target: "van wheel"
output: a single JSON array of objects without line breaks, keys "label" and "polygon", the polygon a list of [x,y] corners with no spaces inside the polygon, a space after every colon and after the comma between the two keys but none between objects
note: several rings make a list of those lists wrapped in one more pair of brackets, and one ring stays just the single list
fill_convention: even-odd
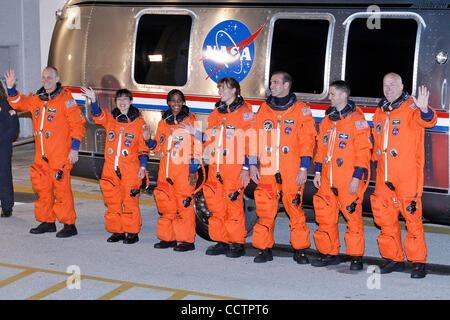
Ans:
[{"label": "van wheel", "polygon": [[[196,231],[199,236],[208,241],[212,241],[209,236],[208,229],[208,221],[212,214],[208,209],[206,203],[202,190],[200,190],[195,196],[194,206],[196,214]],[[249,197],[248,192],[244,193],[244,200],[245,222],[247,233],[247,237],[251,235],[253,230],[254,225],[258,222],[258,218],[256,214],[256,210],[255,203],[253,198]]]},{"label": "van wheel", "polygon": [[212,216],[211,212],[207,208],[205,199],[203,195],[203,190],[201,190],[195,194],[194,199],[194,207],[196,215],[196,233],[202,238],[207,240],[212,241],[209,236],[208,231],[208,219]]}]

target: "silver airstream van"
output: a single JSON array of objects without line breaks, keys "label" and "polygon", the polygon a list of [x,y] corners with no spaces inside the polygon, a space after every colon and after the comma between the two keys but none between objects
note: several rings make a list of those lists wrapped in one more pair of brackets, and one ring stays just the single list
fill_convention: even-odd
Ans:
[{"label": "silver airstream van", "polygon": [[[426,162],[424,171],[424,218],[435,223],[450,224],[449,153],[449,95],[450,7],[447,1],[431,1],[408,0],[384,1],[372,6],[372,1],[302,1],[298,0],[262,1],[225,1],[141,0],[127,1],[115,0],[103,1],[71,0],[57,13],[58,19],[53,33],[48,64],[61,69],[61,82],[71,90],[86,118],[86,136],[80,147],[80,161],[74,169],[75,174],[99,178],[101,173],[106,131],[93,123],[90,114],[90,105],[80,93],[80,86],[90,86],[95,89],[102,107],[112,108],[114,91],[126,87],[133,92],[133,104],[140,109],[154,134],[162,111],[166,109],[166,95],[173,87],[182,90],[186,96],[188,106],[200,119],[206,129],[207,118],[218,98],[216,81],[225,76],[233,76],[241,83],[242,95],[255,111],[266,97],[271,71],[284,70],[293,76],[293,90],[299,98],[310,105],[315,119],[320,122],[329,104],[328,96],[329,82],[343,78],[351,85],[351,97],[363,110],[370,125],[377,104],[382,94],[382,78],[387,72],[394,71],[402,76],[406,90],[415,96],[418,85],[426,85],[431,91],[431,105],[437,110],[438,124],[426,132]],[[200,193],[196,198],[197,230],[202,237],[208,238],[207,227],[209,212]],[[245,192],[247,230],[251,230],[256,221],[251,185]],[[148,165],[150,185],[156,186],[159,159],[153,154]],[[317,191],[309,180],[305,189],[304,206],[312,206],[312,195]],[[373,191],[373,180],[365,196],[364,210],[370,213],[368,197]]]}]

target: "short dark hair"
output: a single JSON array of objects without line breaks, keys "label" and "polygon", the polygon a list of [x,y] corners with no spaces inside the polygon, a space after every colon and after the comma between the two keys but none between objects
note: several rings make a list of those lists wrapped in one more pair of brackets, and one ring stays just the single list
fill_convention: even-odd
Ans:
[{"label": "short dark hair", "polygon": [[350,87],[348,83],[343,80],[335,80],[337,81],[333,81],[330,85],[330,87],[334,87],[340,91],[343,92],[345,92],[347,95],[348,98],[350,95]]},{"label": "short dark hair", "polygon": [[179,95],[184,103],[186,102],[185,96],[184,95],[182,91],[177,89],[173,89],[168,93],[167,98],[167,103],[172,100],[175,95]]},{"label": "short dark hair", "polygon": [[283,83],[289,82],[289,88],[293,87],[292,86],[292,81],[293,83],[292,76],[290,74],[284,71],[279,70],[272,73],[272,76],[278,74],[282,75]]},{"label": "short dark hair", "polygon": [[116,101],[117,98],[120,97],[124,96],[129,98],[131,102],[133,100],[132,93],[127,89],[120,89],[116,91],[114,100]]},{"label": "short dark hair", "polygon": [[236,97],[240,96],[241,92],[240,85],[238,81],[235,78],[231,77],[224,77],[217,82],[217,86],[221,85],[221,84],[225,83],[226,86],[233,89],[234,87],[236,90]]}]

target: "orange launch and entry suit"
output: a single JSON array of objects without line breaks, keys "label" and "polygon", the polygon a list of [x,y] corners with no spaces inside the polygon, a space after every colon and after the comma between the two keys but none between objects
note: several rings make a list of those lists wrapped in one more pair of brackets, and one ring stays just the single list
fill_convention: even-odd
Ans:
[{"label": "orange launch and entry suit", "polygon": [[30,169],[30,173],[32,185],[39,197],[35,202],[35,216],[38,221],[43,222],[54,223],[56,219],[65,224],[74,224],[76,219],[74,204],[70,181],[70,172],[73,166],[67,159],[71,149],[78,150],[80,143],[84,136],[85,130],[84,124],[86,120],[82,117],[80,109],[69,91],[58,83],[54,92],[48,95],[42,87],[37,93],[27,96],[18,94],[8,97],[11,107],[18,110],[30,111],[32,116],[35,145],[35,155],[34,162]]},{"label": "orange launch and entry suit", "polygon": [[216,102],[216,107],[208,118],[208,126],[206,132],[207,139],[203,146],[210,146],[208,179],[203,187],[203,191],[206,203],[212,215],[209,219],[209,235],[212,240],[219,242],[244,244],[247,232],[245,225],[245,214],[243,204],[243,192],[233,202],[229,196],[239,190],[243,191],[243,185],[239,177],[244,165],[248,142],[246,138],[247,130],[252,126],[253,114],[251,107],[240,97],[228,107],[223,101]]},{"label": "orange launch and entry suit", "polygon": [[406,256],[412,263],[425,263],[427,252],[422,221],[422,205],[421,198],[423,191],[423,184],[424,180],[423,173],[425,159],[424,148],[424,128],[432,128],[437,122],[436,112],[429,107],[428,114],[422,113],[420,109],[416,107],[412,99],[407,93],[403,92],[402,96],[392,103],[388,102],[386,98],[381,100],[373,119],[374,126],[373,130],[374,144],[372,160],[377,161],[377,171],[375,191],[371,196],[371,204],[375,223],[381,227],[381,233],[378,237],[378,242],[380,253],[383,258],[399,262],[404,262],[404,255],[398,216],[400,212],[406,221],[407,235],[404,241]]},{"label": "orange launch and entry suit", "polygon": [[[356,107],[352,101],[348,101],[348,103],[340,113],[332,106],[326,111],[326,115],[319,126],[319,134],[317,138],[317,151],[314,159],[316,172],[321,172],[321,183],[319,191],[313,197],[316,220],[320,227],[314,232],[314,241],[319,252],[326,255],[338,255],[340,246],[338,224],[339,210],[344,214],[348,228],[344,237],[346,244],[346,254],[352,256],[362,256],[364,252],[364,231],[362,217],[362,204],[367,186],[362,179],[364,170],[368,171],[370,164],[371,150],[372,146],[370,134],[370,128],[360,108]],[[349,186],[353,177],[361,179],[357,192],[353,195],[349,193]]]},{"label": "orange launch and entry suit", "polygon": [[[148,149],[143,138],[143,127],[145,123],[137,108],[132,105],[129,108],[127,115],[122,114],[118,108],[114,108],[111,113],[92,107],[94,122],[104,127],[106,131],[105,156],[105,160],[100,185],[107,210],[105,214],[105,226],[108,232],[115,233],[131,233],[135,234],[139,233],[141,226],[141,217],[139,205],[139,196],[138,192],[142,182],[138,177],[138,173],[141,166],[145,166],[148,155]],[[144,158],[143,163],[139,158]],[[94,112],[98,109],[98,113]]]},{"label": "orange launch and entry suit", "polygon": [[[188,106],[183,106],[180,112],[175,117],[170,109],[164,112],[162,119],[159,123],[156,134],[156,145],[152,151],[160,154],[160,160],[157,185],[153,192],[155,197],[158,210],[161,215],[157,223],[157,237],[161,240],[169,242],[173,241],[194,243],[195,239],[196,229],[195,213],[193,203],[187,203],[183,202],[194,193],[195,186],[190,185],[188,178],[193,157],[194,151],[194,138],[189,134],[184,133],[179,126],[180,123],[190,124],[195,127],[196,116],[190,112]],[[196,173],[196,169],[191,173]],[[199,146],[201,150],[200,142]]]},{"label": "orange launch and entry suit", "polygon": [[[295,180],[299,170],[307,170],[313,155],[316,133],[315,122],[310,109],[306,104],[296,99],[295,95],[291,92],[288,103],[283,106],[275,106],[272,95],[263,103],[255,116],[253,128],[257,136],[257,149],[250,146],[249,155],[250,164],[255,164],[257,157],[260,163],[260,179],[255,192],[256,211],[259,219],[253,230],[252,245],[261,250],[274,247],[273,233],[281,192],[284,207],[290,219],[291,241],[293,248],[298,250],[310,247],[309,230],[301,203],[304,185],[300,189]],[[276,179],[275,175],[281,176],[281,181]]]}]

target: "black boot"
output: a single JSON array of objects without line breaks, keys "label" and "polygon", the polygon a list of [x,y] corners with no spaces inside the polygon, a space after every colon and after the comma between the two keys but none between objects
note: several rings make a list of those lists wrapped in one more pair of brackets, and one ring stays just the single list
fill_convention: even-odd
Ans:
[{"label": "black boot", "polygon": [[64,224],[64,225],[63,229],[59,231],[56,235],[56,237],[61,238],[65,238],[77,235],[77,230],[74,224]]},{"label": "black boot", "polygon": [[351,259],[350,270],[357,271],[361,270],[363,269],[363,265],[362,258],[361,256],[352,256]]},{"label": "black boot", "polygon": [[180,242],[175,246],[173,250],[175,251],[182,252],[188,251],[195,250],[195,246],[194,243],[186,242]]},{"label": "black boot", "polygon": [[306,255],[305,251],[302,249],[300,250],[294,249],[294,253],[293,257],[294,261],[295,261],[299,264],[308,264],[310,263],[308,258]]},{"label": "black boot", "polygon": [[386,274],[391,273],[395,271],[403,271],[405,268],[405,264],[402,260],[401,262],[390,260],[386,260],[386,262],[381,266],[380,270],[380,274]]},{"label": "black boot", "polygon": [[322,257],[312,263],[311,265],[317,267],[322,267],[330,265],[336,265],[340,263],[340,259],[339,255],[323,255]]},{"label": "black boot", "polygon": [[43,222],[36,227],[31,229],[30,230],[29,232],[33,234],[40,234],[48,232],[56,232],[56,227],[55,223]]},{"label": "black boot", "polygon": [[167,241],[161,240],[161,241],[155,244],[154,243],[154,248],[161,249],[165,249],[171,247],[175,247],[177,245],[177,241]]},{"label": "black boot", "polygon": [[259,250],[257,254],[254,259],[254,262],[257,263],[263,263],[274,260],[273,259],[272,250],[271,248],[267,248],[263,250]]},{"label": "black boot", "polygon": [[226,252],[226,256],[232,258],[236,258],[245,255],[245,249],[243,244],[236,243],[232,243],[228,246],[228,250]]},{"label": "black boot", "polygon": [[127,234],[124,240],[123,241],[124,244],[131,244],[135,243],[139,241],[139,238],[137,233],[127,233]]},{"label": "black boot", "polygon": [[119,241],[123,241],[125,238],[125,234],[123,233],[113,233],[107,240],[107,242],[114,243]]},{"label": "black boot", "polygon": [[12,214],[12,208],[10,209],[6,209],[2,208],[1,218],[2,217],[10,217]]},{"label": "black boot", "polygon": [[423,263],[413,263],[414,267],[412,272],[411,274],[411,278],[420,279],[420,278],[424,278],[426,275],[425,264]]},{"label": "black boot", "polygon": [[228,244],[223,242],[217,242],[216,244],[209,247],[208,248],[205,253],[207,254],[205,255],[219,255],[224,254],[227,252],[228,248]]}]

